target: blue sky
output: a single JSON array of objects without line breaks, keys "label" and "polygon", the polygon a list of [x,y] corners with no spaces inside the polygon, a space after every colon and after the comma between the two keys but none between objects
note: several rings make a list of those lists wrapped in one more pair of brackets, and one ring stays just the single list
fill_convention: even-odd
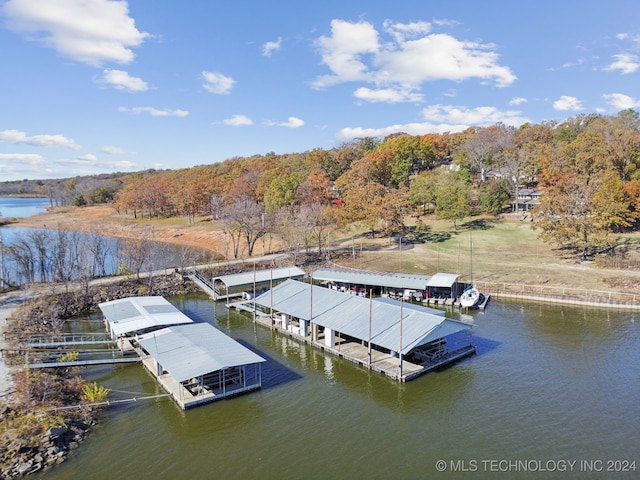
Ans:
[{"label": "blue sky", "polygon": [[342,1],[304,2],[299,1],[133,0],[0,0],[0,40],[3,70],[0,80],[0,180],[57,178],[120,171],[190,167],[253,154],[304,152],[316,148],[328,149],[361,136],[382,136],[400,131],[412,134],[452,132],[499,122],[517,126],[525,122],[560,121],[578,114],[600,113],[613,115],[624,108],[640,108],[640,2],[579,0],[523,2],[511,1]]}]

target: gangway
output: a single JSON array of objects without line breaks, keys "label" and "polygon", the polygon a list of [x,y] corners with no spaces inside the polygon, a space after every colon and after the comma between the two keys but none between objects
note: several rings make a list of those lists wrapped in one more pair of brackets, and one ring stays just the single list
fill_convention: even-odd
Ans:
[{"label": "gangway", "polygon": [[[140,358],[135,350],[128,341],[119,345],[106,333],[67,333],[65,334],[44,334],[32,335],[28,338],[25,351],[25,363],[27,367],[32,369],[43,368],[76,367],[83,366],[139,362]],[[101,346],[102,345],[106,348],[90,348]],[[69,355],[72,351],[75,357]]]},{"label": "gangway", "polygon": [[71,334],[63,334],[57,335],[49,334],[33,335],[28,338],[27,343],[27,347],[32,348],[48,348],[67,347],[110,344],[115,343],[107,333],[73,333]]}]

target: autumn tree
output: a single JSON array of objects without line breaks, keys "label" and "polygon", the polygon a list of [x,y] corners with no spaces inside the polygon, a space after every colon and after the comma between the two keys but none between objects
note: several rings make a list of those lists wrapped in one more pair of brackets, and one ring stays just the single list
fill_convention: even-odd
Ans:
[{"label": "autumn tree", "polygon": [[435,212],[437,217],[453,221],[453,226],[454,232],[457,232],[457,221],[463,219],[471,214],[471,181],[470,177],[466,171],[452,172],[443,171],[435,191]]},{"label": "autumn tree", "polygon": [[387,192],[381,199],[380,210],[381,217],[384,224],[384,229],[385,235],[390,236],[394,234],[404,232],[405,228],[405,218],[409,211],[411,203],[409,199],[408,189],[404,187]]},{"label": "autumn tree", "polygon": [[400,186],[408,186],[409,182],[409,178],[412,172],[418,173],[426,169],[433,167],[435,160],[435,154],[429,137],[412,136],[405,134],[401,134],[387,139],[376,148],[376,152],[388,152],[391,158],[387,160],[390,164],[390,178],[385,184],[396,188]]},{"label": "autumn tree", "polygon": [[[541,175],[545,192],[534,212],[536,220],[532,228],[540,230],[539,237],[545,241],[580,251],[583,259],[598,250],[609,248],[615,244],[612,234],[616,229],[629,225],[633,217],[628,196],[623,182],[612,167],[602,135],[596,131],[584,128],[573,140],[559,143],[556,154],[545,161]],[[571,139],[572,135],[560,137]]]},{"label": "autumn tree", "polygon": [[334,181],[350,169],[353,162],[361,158],[366,154],[374,149],[378,142],[374,138],[366,137],[365,138],[357,139],[349,143],[345,143],[330,151],[330,156],[322,155],[316,156],[319,160],[320,165],[331,181]]},{"label": "autumn tree", "polygon": [[343,205],[339,212],[338,221],[341,226],[345,226],[352,223],[357,223],[366,227],[373,236],[377,227],[382,220],[382,200],[387,190],[384,186],[376,182],[364,183],[360,182],[352,186],[344,192],[343,199]]}]

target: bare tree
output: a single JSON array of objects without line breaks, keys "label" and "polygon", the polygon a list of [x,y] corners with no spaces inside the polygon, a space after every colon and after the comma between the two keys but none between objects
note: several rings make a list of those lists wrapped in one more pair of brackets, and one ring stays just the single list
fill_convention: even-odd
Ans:
[{"label": "bare tree", "polygon": [[245,240],[248,256],[252,256],[256,241],[265,234],[265,226],[264,207],[248,196],[243,194],[236,197],[222,207],[220,215],[225,233],[228,234],[232,242],[234,258],[238,258],[241,238]]},{"label": "bare tree", "polygon": [[119,254],[121,270],[135,274],[138,280],[140,276],[144,263],[150,259],[152,246],[151,243],[151,233],[149,229],[145,229],[140,236],[133,238],[128,238],[120,240],[120,245]]},{"label": "bare tree", "polygon": [[102,277],[107,275],[107,268],[106,264],[109,256],[112,252],[108,241],[105,237],[97,232],[88,233],[86,240],[86,248],[91,254],[92,263],[91,270],[92,277]]}]

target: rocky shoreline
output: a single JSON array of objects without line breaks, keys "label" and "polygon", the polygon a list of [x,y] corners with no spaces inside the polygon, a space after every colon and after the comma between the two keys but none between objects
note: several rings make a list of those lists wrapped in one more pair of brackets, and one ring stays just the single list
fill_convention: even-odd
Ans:
[{"label": "rocky shoreline", "polygon": [[[92,415],[87,422],[76,420],[63,427],[57,427],[51,428],[43,434],[31,445],[20,446],[12,456],[12,461],[0,466],[0,479],[11,479],[42,471],[66,460],[70,452],[82,442],[89,433],[96,422],[96,418]],[[7,405],[0,413],[0,422],[5,421],[14,411]],[[13,445],[4,445],[0,450],[0,455],[4,456],[5,452]]]}]

